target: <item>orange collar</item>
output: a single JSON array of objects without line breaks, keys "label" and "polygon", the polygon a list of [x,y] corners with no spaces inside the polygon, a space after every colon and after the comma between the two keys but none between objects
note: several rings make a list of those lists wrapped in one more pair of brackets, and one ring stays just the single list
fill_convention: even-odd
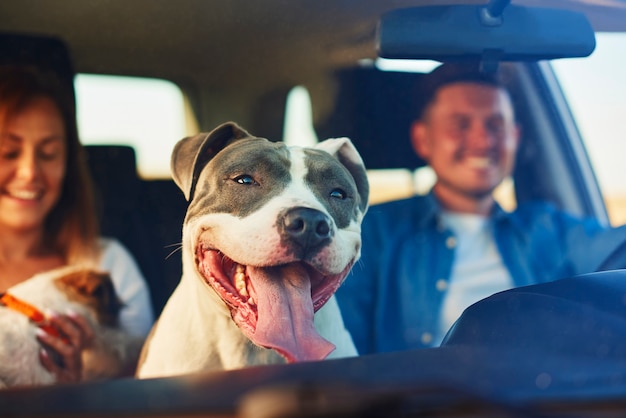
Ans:
[{"label": "orange collar", "polygon": [[7,293],[0,294],[0,305],[4,305],[6,307],[22,314],[29,318],[29,320],[49,334],[56,337],[62,337],[59,332],[58,329],[51,325],[46,317],[42,312],[32,305]]}]

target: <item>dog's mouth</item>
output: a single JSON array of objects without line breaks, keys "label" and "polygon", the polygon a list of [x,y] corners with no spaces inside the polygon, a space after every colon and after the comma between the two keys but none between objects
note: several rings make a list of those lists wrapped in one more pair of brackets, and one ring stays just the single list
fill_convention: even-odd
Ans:
[{"label": "dog's mouth", "polygon": [[341,273],[325,275],[305,262],[296,262],[275,266],[260,267],[240,265],[219,251],[199,248],[197,252],[198,270],[229,307],[232,318],[246,336],[257,345],[275,350],[289,362],[319,360],[323,359],[335,349],[334,345],[326,340],[317,333],[313,323],[314,313],[323,306],[334,293],[350,270],[352,262]]}]

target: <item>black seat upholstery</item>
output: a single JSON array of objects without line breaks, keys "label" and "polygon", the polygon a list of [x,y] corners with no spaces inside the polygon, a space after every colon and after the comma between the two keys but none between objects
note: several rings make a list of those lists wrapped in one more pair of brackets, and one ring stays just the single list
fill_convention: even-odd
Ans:
[{"label": "black seat upholstery", "polygon": [[74,99],[75,95],[73,82],[75,73],[69,49],[66,43],[56,37],[33,34],[20,34],[4,32],[0,32],[0,65],[22,65],[35,67],[39,71],[56,76],[66,88],[67,93]]},{"label": "black seat upholstery", "polygon": [[157,280],[150,284],[155,312],[160,312],[172,292],[180,280],[182,273],[182,254],[181,250],[182,232],[182,227],[188,204],[182,192],[172,180],[142,180],[142,195],[145,199],[141,205],[141,210],[150,226],[151,236],[158,245],[154,253],[150,255],[150,259],[160,270],[156,276]]},{"label": "black seat upholstery", "polygon": [[413,170],[426,164],[417,156],[410,145],[410,126],[416,115],[416,109],[421,105],[417,100],[416,89],[406,88],[417,84],[422,75],[418,73],[409,73],[382,71],[372,67],[357,67],[342,70],[336,74],[338,89],[334,108],[331,114],[315,128],[320,138],[346,136],[350,138],[359,151],[368,169],[389,169],[400,168]]},{"label": "black seat upholstery", "polygon": [[102,235],[117,238],[128,248],[135,257],[143,274],[149,282],[156,281],[160,271],[151,258],[155,252],[152,247],[156,244],[150,235],[150,227],[140,210],[140,203],[142,199],[140,181],[136,171],[134,150],[128,146],[86,146],[87,160],[95,187],[96,206]]},{"label": "black seat upholstery", "polygon": [[[87,161],[93,177],[97,184],[99,195],[96,196],[99,215],[103,216],[102,212],[106,210],[126,211],[135,207],[139,198],[140,188],[140,180],[137,174],[135,150],[131,147],[123,145],[88,145],[84,147],[87,152]],[[111,198],[103,201],[103,197]]]},{"label": "black seat upholstery", "polygon": [[159,313],[180,278],[182,268],[180,252],[174,251],[175,247],[181,240],[182,221],[186,210],[186,200],[172,180],[142,180],[137,174],[135,153],[133,147],[122,145],[87,145],[86,149],[89,166],[96,189],[96,200],[102,235],[119,239],[134,255],[149,285],[155,312]]}]

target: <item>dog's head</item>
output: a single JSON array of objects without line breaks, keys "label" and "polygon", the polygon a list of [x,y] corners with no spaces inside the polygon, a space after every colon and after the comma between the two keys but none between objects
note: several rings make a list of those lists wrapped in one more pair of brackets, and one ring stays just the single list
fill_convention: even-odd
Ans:
[{"label": "dog's head", "polygon": [[361,221],[367,209],[369,188],[365,168],[357,151],[348,138],[328,139],[311,148],[288,147],[284,144],[253,136],[234,123],[225,123],[209,133],[183,139],[175,147],[172,157],[173,178],[190,202],[183,232],[183,250],[187,255],[187,268],[193,268],[196,275],[213,288],[227,307],[233,320],[247,337],[258,345],[276,350],[289,361],[323,359],[335,347],[316,333],[313,324],[313,315],[336,291],[360,255],[361,242],[360,229]]},{"label": "dog's head", "polygon": [[84,305],[93,311],[98,323],[111,327],[118,326],[119,313],[121,309],[122,305],[117,295],[111,278],[108,273],[91,270],[74,270],[58,277],[54,282],[55,286],[63,292],[69,301]]}]

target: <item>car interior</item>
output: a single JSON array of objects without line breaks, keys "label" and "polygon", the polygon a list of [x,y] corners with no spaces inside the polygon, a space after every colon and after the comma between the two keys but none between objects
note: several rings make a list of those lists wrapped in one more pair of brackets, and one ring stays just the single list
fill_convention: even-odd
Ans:
[{"label": "car interior", "polygon": [[[129,145],[86,145],[87,156],[95,186],[102,233],[119,239],[134,255],[150,285],[152,300],[156,314],[161,310],[180,278],[182,266],[176,243],[180,242],[180,231],[186,208],[184,197],[172,179],[142,179],[137,172],[135,150]],[[545,115],[558,114],[559,109],[545,109],[551,102],[540,96],[552,93],[549,86],[542,86],[541,66],[534,63],[504,63],[509,72],[508,82],[515,99],[519,122],[524,127],[522,144],[513,178],[516,202],[538,199],[547,199],[578,214],[595,215],[605,219],[606,213],[593,177],[581,170],[590,165],[586,156],[571,146],[571,136],[566,136],[564,123],[568,119],[561,115],[550,118]],[[314,126],[319,138],[347,136],[355,143],[368,169],[403,169],[413,171],[425,165],[412,150],[409,139],[409,127],[419,107],[419,84],[421,73],[382,71],[371,64],[337,69],[332,75],[337,88],[334,104],[324,119]],[[4,51],[3,61],[38,66],[52,71],[64,80],[71,81],[75,76],[74,65],[67,44],[60,38],[27,34],[1,33],[0,41]],[[282,130],[277,120],[271,127],[267,117],[259,130],[271,139],[282,138]],[[68,83],[69,94],[75,95],[73,83]]]},{"label": "car interior", "polygon": [[[385,71],[376,62],[387,53],[390,59],[480,59],[505,70],[524,136],[513,176],[513,203],[545,198],[578,215],[593,215],[608,223],[607,213],[591,163],[547,59],[592,53],[588,36],[595,30],[626,30],[626,3],[608,13],[601,4],[562,0],[514,1],[522,20],[533,6],[581,10],[563,28],[564,33],[541,42],[545,50],[528,52],[537,39],[515,42],[528,32],[527,26],[510,33],[504,43],[516,46],[509,55],[482,55],[486,49],[507,49],[497,37],[499,45],[470,50],[481,41],[440,29],[420,33],[430,42],[443,42],[433,53],[418,36],[413,45],[398,19],[408,16],[404,7],[436,4],[428,1],[365,1],[356,8],[353,2],[309,2],[296,6],[280,1],[258,2],[185,0],[174,5],[166,0],[94,2],[67,0],[58,8],[51,2],[24,0],[0,4],[0,64],[27,64],[52,72],[66,83],[68,94],[75,96],[73,80],[78,72],[158,77],[173,81],[184,90],[200,130],[206,132],[223,122],[233,119],[257,136],[283,140],[286,97],[295,86],[306,85],[311,97],[313,127],[318,138],[347,136],[354,142],[369,170],[399,169],[414,172],[425,165],[409,147],[409,127],[419,105],[421,72]],[[0,409],[17,416],[393,416],[408,410],[430,416],[477,416],[465,411],[480,411],[480,416],[528,416],[532,410],[556,414],[583,411],[585,407],[570,402],[579,395],[572,386],[553,387],[544,400],[525,384],[545,364],[559,363],[558,352],[520,359],[521,348],[510,349],[496,357],[483,347],[462,347],[463,336],[459,334],[460,347],[447,347],[414,356],[407,352],[345,363],[341,366],[308,364],[140,382],[129,379],[64,387],[12,390],[0,395]],[[135,257],[149,285],[156,316],[180,279],[182,267],[180,250],[181,230],[187,202],[171,178],[144,178],[138,173],[136,152],[131,145],[85,145],[86,155],[94,183],[102,233],[119,239]],[[465,378],[487,362],[490,381],[479,382],[483,391],[511,392],[495,401],[464,388]],[[610,379],[611,364],[594,363],[598,379]],[[445,362],[451,365],[443,378],[430,365]],[[408,366],[425,370],[417,377],[403,372]],[[425,18],[417,7],[408,27]],[[543,21],[523,24],[552,25],[562,14]],[[457,2],[474,11],[484,2]],[[446,45],[460,45],[461,57],[445,49]],[[565,52],[560,36],[575,45]],[[615,397],[611,407],[626,406]],[[508,2],[493,1],[495,5],[506,7]],[[388,28],[398,29],[398,33],[383,32]],[[404,13],[385,13],[401,8]],[[625,393],[622,383],[616,393]]]}]

